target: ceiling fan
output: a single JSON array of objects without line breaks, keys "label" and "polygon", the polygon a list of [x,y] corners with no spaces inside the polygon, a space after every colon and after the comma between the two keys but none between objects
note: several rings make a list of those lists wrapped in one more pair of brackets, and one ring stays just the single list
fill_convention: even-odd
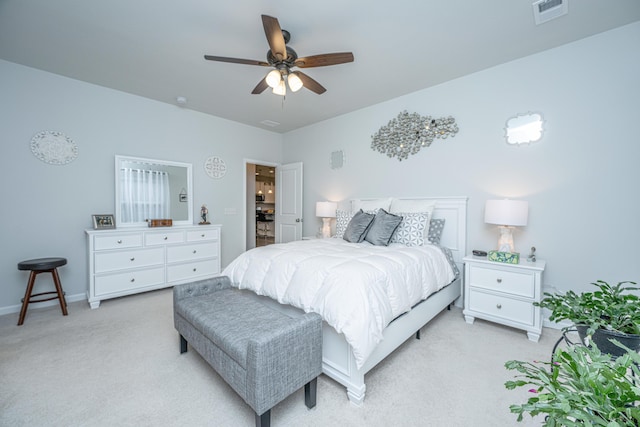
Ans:
[{"label": "ceiling fan", "polygon": [[296,52],[286,44],[290,41],[290,32],[282,30],[277,19],[266,15],[262,15],[262,20],[265,33],[270,49],[267,53],[266,62],[262,61],[233,58],[208,55],[203,56],[207,60],[270,67],[275,67],[257,85],[251,93],[260,94],[269,87],[273,88],[273,93],[284,96],[286,92],[285,80],[290,89],[295,92],[304,87],[318,94],[323,94],[326,90],[320,83],[301,71],[291,71],[293,67],[304,68],[327,66],[353,62],[354,58],[352,52],[346,52],[322,54],[299,58]]}]

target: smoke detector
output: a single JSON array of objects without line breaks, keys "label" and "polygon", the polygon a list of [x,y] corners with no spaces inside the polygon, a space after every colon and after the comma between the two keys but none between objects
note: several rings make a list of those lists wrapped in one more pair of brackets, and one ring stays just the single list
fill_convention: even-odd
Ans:
[{"label": "smoke detector", "polygon": [[535,22],[536,25],[539,25],[564,15],[568,13],[568,0],[539,0],[532,4]]}]

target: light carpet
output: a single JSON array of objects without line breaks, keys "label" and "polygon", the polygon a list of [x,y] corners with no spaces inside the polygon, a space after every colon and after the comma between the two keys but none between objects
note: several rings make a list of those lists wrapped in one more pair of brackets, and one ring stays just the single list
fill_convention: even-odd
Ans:
[{"label": "light carpet", "polygon": [[[58,306],[39,309],[30,306],[24,326],[16,326],[18,314],[0,316],[0,426],[254,426],[254,413],[193,349],[184,354],[179,354],[179,337],[173,326],[171,288],[138,295],[104,301],[98,309],[92,311],[86,302],[70,303],[68,316],[62,316]],[[513,378],[513,373],[503,368],[507,360],[548,360],[552,347],[560,335],[558,330],[545,328],[539,344],[528,341],[525,332],[478,320],[473,325],[465,324],[460,308],[453,308],[440,314],[421,330],[421,340],[411,339],[366,375],[366,397],[362,408],[351,405],[342,386],[322,374],[318,382],[317,406],[309,411],[304,404],[304,391],[300,390],[272,409],[271,421],[273,426],[484,426],[540,425],[541,421],[528,418],[520,424],[509,410],[509,404],[524,402],[528,398],[526,390],[506,391],[504,382]]]}]

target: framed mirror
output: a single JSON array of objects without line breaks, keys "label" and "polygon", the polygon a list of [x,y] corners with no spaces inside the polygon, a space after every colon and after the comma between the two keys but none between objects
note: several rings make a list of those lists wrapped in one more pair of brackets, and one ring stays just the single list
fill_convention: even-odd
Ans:
[{"label": "framed mirror", "polygon": [[192,184],[192,164],[161,160],[116,155],[115,160],[115,214],[117,227],[147,226],[146,219],[173,219],[173,225],[193,225],[192,198],[193,193]]},{"label": "framed mirror", "polygon": [[505,128],[505,137],[508,144],[528,144],[540,140],[544,131],[543,127],[544,121],[541,113],[533,112],[529,112],[524,114],[519,114],[507,120]]}]

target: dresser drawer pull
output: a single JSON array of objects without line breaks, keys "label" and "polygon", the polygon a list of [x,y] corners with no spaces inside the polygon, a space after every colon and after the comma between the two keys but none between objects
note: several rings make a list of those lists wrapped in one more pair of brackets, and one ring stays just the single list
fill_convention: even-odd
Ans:
[{"label": "dresser drawer pull", "polygon": [[193,250],[193,254],[196,254],[198,252],[195,250]]},{"label": "dresser drawer pull", "polygon": [[497,278],[497,283],[502,283],[502,279],[501,278]]},{"label": "dresser drawer pull", "polygon": [[496,308],[499,309],[503,308],[502,307],[502,305],[500,304],[496,304]]},{"label": "dresser drawer pull", "polygon": [[135,261],[135,257],[132,257],[131,259],[130,257],[130,261],[133,261],[131,262]]},{"label": "dresser drawer pull", "polygon": [[131,283],[135,282],[135,278],[131,278],[130,281]]},{"label": "dresser drawer pull", "polygon": [[168,240],[168,237],[166,236],[165,235],[164,240]]},{"label": "dresser drawer pull", "polygon": [[200,236],[204,238],[205,236],[205,234],[203,234]]},{"label": "dresser drawer pull", "polygon": [[117,243],[120,244],[122,243],[122,240],[117,240]]},{"label": "dresser drawer pull", "polygon": [[195,268],[193,268],[193,272],[196,272],[198,270]]}]

